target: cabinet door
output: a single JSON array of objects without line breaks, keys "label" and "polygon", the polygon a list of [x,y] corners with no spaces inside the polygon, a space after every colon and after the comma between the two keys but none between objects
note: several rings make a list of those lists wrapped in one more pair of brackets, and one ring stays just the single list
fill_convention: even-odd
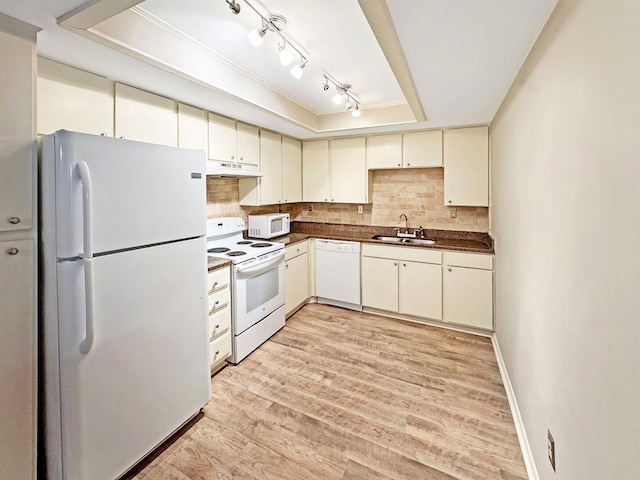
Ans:
[{"label": "cabinet door", "polygon": [[103,77],[64,65],[42,58],[38,58],[37,110],[37,133],[42,135],[49,134],[62,129],[100,135],[105,134],[109,136],[114,136],[114,82]]},{"label": "cabinet door", "polygon": [[36,338],[34,271],[34,245],[32,239],[0,242],[0,310],[0,412],[0,423],[2,430],[0,441],[0,472],[6,472],[6,478],[34,479],[35,456],[36,354],[35,350]]},{"label": "cabinet door", "polygon": [[438,320],[442,320],[442,269],[441,265],[429,264],[405,261],[399,261],[399,312],[405,314],[413,315]]},{"label": "cabinet door", "polygon": [[362,257],[361,266],[362,277],[361,275],[362,300],[363,306],[396,312],[398,311],[398,261],[394,260],[371,257]]},{"label": "cabinet door", "polygon": [[237,146],[236,121],[234,120],[211,113],[209,113],[208,118],[209,150],[209,158],[213,160],[224,161],[228,162],[236,160]]},{"label": "cabinet door", "polygon": [[[0,76],[0,85],[2,89],[0,96],[0,177],[0,231],[19,230],[29,230],[33,224],[34,191],[36,187],[35,178],[36,143],[33,129],[35,109],[33,91],[33,80],[35,73],[35,46],[32,42],[0,32]],[[5,282],[11,281],[9,276]]]},{"label": "cabinet door", "polygon": [[265,131],[260,131],[260,168],[263,175],[259,180],[261,185],[260,192],[260,205],[266,205],[282,203],[282,153],[281,136]]},{"label": "cabinet door", "polygon": [[303,177],[303,202],[328,202],[330,197],[329,147],[328,140],[319,140],[313,141],[303,142],[302,147]]},{"label": "cabinet door", "polygon": [[285,311],[287,315],[309,298],[309,273],[308,254],[304,253],[288,260],[286,263],[285,282]]},{"label": "cabinet door", "polygon": [[387,135],[382,135],[367,137],[366,156],[366,161],[367,169],[401,168],[402,164],[402,134],[389,134]]},{"label": "cabinet door", "polygon": [[488,206],[488,127],[474,127],[449,130],[445,130],[443,136],[444,166],[444,181],[445,205],[458,206]]},{"label": "cabinet door", "polygon": [[493,328],[492,315],[493,290],[492,285],[493,271],[459,267],[446,266],[443,272],[443,320],[447,322],[456,323],[489,330]]},{"label": "cabinet door", "polygon": [[284,203],[293,203],[302,202],[302,157],[301,142],[283,136],[282,141],[282,195]]},{"label": "cabinet door", "polygon": [[365,137],[332,140],[330,145],[331,149],[331,161],[330,159],[331,171],[330,175],[331,181],[331,201],[339,203],[366,203],[366,188],[367,174],[365,162]]},{"label": "cabinet door", "polygon": [[415,132],[407,133],[403,134],[403,146],[402,150],[403,164],[403,168],[430,167],[442,167],[443,163],[442,155],[443,153],[442,130],[433,130],[435,131]]},{"label": "cabinet door", "polygon": [[175,101],[141,90],[123,84],[115,83],[115,129],[116,137],[123,137],[127,139],[162,145],[173,146],[178,146],[178,121]]},{"label": "cabinet door", "polygon": [[208,151],[208,129],[206,111],[184,104],[178,104],[178,146],[184,148]]},{"label": "cabinet door", "polygon": [[237,158],[239,163],[255,165],[258,165],[260,160],[260,145],[259,128],[238,122],[237,125]]}]

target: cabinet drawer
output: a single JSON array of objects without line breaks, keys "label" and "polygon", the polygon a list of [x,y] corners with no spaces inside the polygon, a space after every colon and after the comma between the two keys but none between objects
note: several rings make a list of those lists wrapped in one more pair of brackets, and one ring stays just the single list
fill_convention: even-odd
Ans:
[{"label": "cabinet drawer", "polygon": [[209,351],[210,366],[213,366],[229,357],[231,354],[231,337],[229,332],[210,343],[210,353]]},{"label": "cabinet drawer", "polygon": [[385,258],[400,260],[412,261],[424,263],[442,264],[442,252],[438,250],[411,247],[374,244],[362,243],[362,256]]},{"label": "cabinet drawer", "polygon": [[308,242],[305,240],[286,247],[285,250],[285,261],[295,257],[308,251]]},{"label": "cabinet drawer", "polygon": [[210,341],[212,341],[224,334],[229,332],[230,328],[231,318],[231,310],[229,304],[224,308],[223,308],[216,313],[209,316],[209,335]]},{"label": "cabinet drawer", "polygon": [[228,288],[230,280],[230,271],[229,267],[225,267],[213,271],[208,273],[208,291],[209,295],[220,291],[226,288]]},{"label": "cabinet drawer", "polygon": [[454,252],[445,252],[445,256],[444,260],[446,265],[481,269],[488,270],[493,270],[493,255],[487,254],[478,254]]},{"label": "cabinet drawer", "polygon": [[230,291],[228,288],[208,296],[208,308],[209,316],[214,315],[226,308],[228,309],[230,304]]}]

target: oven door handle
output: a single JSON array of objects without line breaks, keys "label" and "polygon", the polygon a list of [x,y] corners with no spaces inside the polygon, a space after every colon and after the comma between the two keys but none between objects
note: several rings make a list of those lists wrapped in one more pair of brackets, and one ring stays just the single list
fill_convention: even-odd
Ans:
[{"label": "oven door handle", "polygon": [[237,271],[238,274],[259,274],[269,270],[282,261],[282,257],[284,257],[285,252],[282,250],[268,260],[264,262],[257,265],[253,265],[245,267],[238,266]]}]

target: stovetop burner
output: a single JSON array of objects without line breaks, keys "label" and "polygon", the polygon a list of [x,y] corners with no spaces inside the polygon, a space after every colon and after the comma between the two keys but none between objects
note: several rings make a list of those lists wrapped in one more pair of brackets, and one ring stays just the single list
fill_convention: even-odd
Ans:
[{"label": "stovetop burner", "polygon": [[246,252],[240,251],[232,251],[225,254],[228,256],[235,257],[239,256],[246,255]]},{"label": "stovetop burner", "polygon": [[251,246],[251,247],[256,248],[261,248],[273,246],[272,245],[271,243],[263,242],[259,242],[257,243],[253,243]]},{"label": "stovetop burner", "polygon": [[244,241],[239,241],[238,240],[237,245],[245,245],[252,244],[253,242],[248,240],[242,240]]},{"label": "stovetop burner", "polygon": [[230,249],[231,248],[223,247],[214,247],[216,248],[212,248],[208,249],[208,252],[211,253],[224,253],[229,251]]}]

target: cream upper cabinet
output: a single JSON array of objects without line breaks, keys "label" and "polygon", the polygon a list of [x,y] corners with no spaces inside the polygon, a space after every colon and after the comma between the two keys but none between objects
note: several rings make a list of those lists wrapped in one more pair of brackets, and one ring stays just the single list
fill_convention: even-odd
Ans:
[{"label": "cream upper cabinet", "polygon": [[301,142],[286,137],[282,137],[282,195],[284,203],[291,203],[302,202],[302,149]]},{"label": "cream upper cabinet", "polygon": [[261,149],[259,129],[253,126],[238,122],[236,128],[237,138],[237,161],[244,164],[257,165],[261,162]]},{"label": "cream upper cabinet", "polygon": [[317,140],[313,141],[303,142],[302,147],[303,181],[303,202],[328,202],[330,198],[329,140]]},{"label": "cream upper cabinet", "polygon": [[104,134],[110,136],[114,136],[114,82],[103,77],[77,69],[43,58],[38,58],[37,101],[37,133],[43,135],[62,129],[100,135]]},{"label": "cream upper cabinet", "polygon": [[379,169],[400,168],[402,165],[402,134],[386,134],[367,137],[366,142],[366,169]]},{"label": "cream upper cabinet", "polygon": [[208,151],[208,133],[207,116],[205,111],[185,104],[180,103],[178,106],[178,146],[184,148]]},{"label": "cream upper cabinet", "polygon": [[488,144],[489,138],[488,127],[479,127],[445,130],[443,135],[444,181],[445,205],[450,206],[488,206],[489,186],[489,156]]},{"label": "cream upper cabinet", "polygon": [[367,194],[367,172],[365,162],[365,137],[354,138],[331,140],[330,145],[330,183],[331,201],[339,203],[365,203],[368,201]]},{"label": "cream upper cabinet", "polygon": [[297,310],[300,306],[304,304],[309,297],[309,269],[308,246],[307,240],[286,246],[285,253],[285,315],[289,316]]},{"label": "cream upper cabinet", "polygon": [[260,131],[260,169],[263,175],[259,180],[260,186],[260,197],[259,204],[265,205],[282,203],[282,140],[280,135],[265,131]]},{"label": "cream upper cabinet", "polygon": [[236,121],[232,119],[209,113],[208,118],[209,152],[209,159],[230,162],[236,162],[237,146]]},{"label": "cream upper cabinet", "polygon": [[431,167],[442,167],[443,163],[443,134],[442,130],[433,130],[431,131],[425,131],[404,133],[402,137],[402,163],[404,168]]},{"label": "cream upper cabinet", "polygon": [[178,146],[178,121],[176,101],[116,82],[115,89],[115,136],[131,140],[170,146]]},{"label": "cream upper cabinet", "polygon": [[361,280],[362,302],[363,306],[394,312],[398,312],[398,260],[386,258],[369,257],[363,255],[361,262]]},{"label": "cream upper cabinet", "polygon": [[450,252],[445,252],[444,257],[443,286],[443,321],[489,330],[493,328],[493,255]]}]

